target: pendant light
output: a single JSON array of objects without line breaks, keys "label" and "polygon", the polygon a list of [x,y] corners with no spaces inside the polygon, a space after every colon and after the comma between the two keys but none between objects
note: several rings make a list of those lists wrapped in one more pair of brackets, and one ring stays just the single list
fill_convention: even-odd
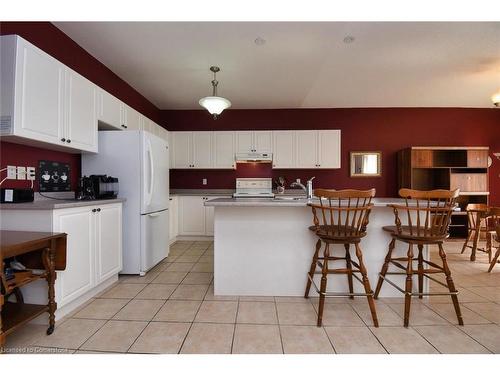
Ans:
[{"label": "pendant light", "polygon": [[203,107],[208,110],[215,120],[217,119],[217,116],[221,114],[223,110],[227,109],[227,108],[231,107],[231,102],[225,98],[217,96],[217,90],[218,82],[216,79],[216,73],[220,71],[220,68],[216,66],[212,66],[209,70],[213,72],[214,76],[213,80],[211,81],[213,89],[212,96],[208,96],[203,98],[199,100],[199,104]]}]

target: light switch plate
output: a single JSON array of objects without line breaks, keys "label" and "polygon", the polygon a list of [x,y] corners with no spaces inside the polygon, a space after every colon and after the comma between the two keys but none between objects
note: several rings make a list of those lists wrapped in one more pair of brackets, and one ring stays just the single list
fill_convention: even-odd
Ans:
[{"label": "light switch plate", "polygon": [[205,178],[202,179],[202,184],[205,185],[207,185],[207,179]]}]

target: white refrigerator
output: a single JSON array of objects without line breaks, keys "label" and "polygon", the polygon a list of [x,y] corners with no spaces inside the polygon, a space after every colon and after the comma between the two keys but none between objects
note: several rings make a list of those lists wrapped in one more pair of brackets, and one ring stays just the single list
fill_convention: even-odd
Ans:
[{"label": "white refrigerator", "polygon": [[167,256],[169,251],[169,161],[168,142],[150,133],[143,131],[99,131],[98,144],[98,154],[82,154],[82,175],[103,174],[119,178],[119,192],[118,197],[126,199],[123,206],[123,267],[121,274],[138,274],[143,275]]}]

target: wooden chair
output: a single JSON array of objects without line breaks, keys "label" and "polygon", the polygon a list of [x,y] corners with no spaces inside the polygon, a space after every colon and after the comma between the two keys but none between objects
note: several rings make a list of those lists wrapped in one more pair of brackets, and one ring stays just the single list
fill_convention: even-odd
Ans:
[{"label": "wooden chair", "polygon": [[[487,248],[479,248],[478,245],[481,235],[486,229],[486,219],[488,215],[489,207],[485,204],[468,204],[466,208],[467,215],[468,221],[468,234],[463,246],[461,253],[463,254],[467,248],[471,248],[471,253],[470,260],[475,262],[476,256],[476,251],[480,251],[488,253],[489,257],[489,261],[491,262],[491,251],[488,252]],[[470,241],[472,241],[472,245],[468,245]]]},{"label": "wooden chair", "polygon": [[[449,236],[448,230],[452,212],[459,193],[459,189],[452,191],[442,190],[424,191],[401,189],[398,194],[405,199],[405,205],[388,205],[393,208],[396,226],[385,227],[384,230],[389,231],[392,237],[384,263],[380,273],[374,296],[377,299],[384,281],[386,281],[405,295],[404,327],[408,327],[410,314],[411,298],[415,294],[421,298],[425,295],[451,295],[459,324],[464,325],[457,296],[458,292],[455,288],[447,262],[443,244],[444,240]],[[423,255],[424,245],[437,245],[439,249],[439,255],[442,260],[442,266],[424,259]],[[448,288],[450,293],[423,293],[424,276]],[[393,257],[392,254],[397,240],[408,244],[408,249],[406,257]],[[405,289],[401,288],[386,277],[388,275],[406,275]],[[429,275],[443,273],[446,279],[446,284]],[[418,275],[418,293],[413,292],[413,275]],[[388,272],[390,263],[404,272]],[[415,259],[413,249],[415,244],[418,249],[418,255]],[[418,268],[415,270],[413,264],[416,260]]]},{"label": "wooden chair", "polygon": [[500,223],[499,223],[496,228],[496,233],[497,249],[495,255],[494,255],[489,267],[488,272],[491,272],[493,268],[497,263],[500,256]]},{"label": "wooden chair", "polygon": [[[355,190],[343,190],[337,191],[320,189],[316,189],[313,194],[320,199],[318,203],[309,203],[312,208],[314,226],[309,227],[318,237],[308,276],[305,292],[305,298],[308,298],[311,284],[319,294],[319,303],[317,325],[321,327],[325,300],[326,296],[348,296],[352,298],[356,296],[366,296],[367,298],[373,321],[375,327],[379,327],[372,290],[367,275],[367,271],[363,261],[363,256],[360,244],[361,239],[365,236],[370,212],[373,206],[371,201],[375,194],[375,189],[363,191]],[[327,278],[328,274],[347,274],[349,293],[327,293]],[[333,256],[331,251],[332,245],[344,244],[345,257]],[[353,284],[353,277],[363,284],[365,293],[354,293]],[[336,261],[345,261],[345,268],[332,268],[332,263]],[[319,289],[313,279],[315,274],[321,274],[321,280]],[[357,262],[351,258],[350,245],[354,245]],[[319,256],[322,245],[324,245],[323,254]],[[321,271],[315,272],[318,265]]]}]

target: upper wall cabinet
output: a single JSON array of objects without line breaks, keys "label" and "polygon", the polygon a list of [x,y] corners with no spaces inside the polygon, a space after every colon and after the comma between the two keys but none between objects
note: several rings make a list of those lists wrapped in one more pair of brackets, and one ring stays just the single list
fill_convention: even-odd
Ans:
[{"label": "upper wall cabinet", "polygon": [[263,153],[272,153],[272,131],[236,131],[236,153],[250,153],[254,152]]},{"label": "upper wall cabinet", "polygon": [[340,140],[340,130],[302,130],[298,131],[273,131],[273,168],[282,169],[331,169],[340,168],[340,153],[341,149]]},{"label": "upper wall cabinet", "polygon": [[213,134],[213,167],[219,169],[235,169],[235,132],[229,131],[214,131]]},{"label": "upper wall cabinet", "polygon": [[107,130],[108,129],[117,129],[122,130],[127,128],[127,125],[125,123],[124,109],[124,104],[118,99],[104,90],[98,88],[97,97],[97,118],[99,122],[99,129]]},{"label": "upper wall cabinet", "polygon": [[174,132],[170,133],[171,169],[190,169],[194,168],[207,169],[232,169],[236,168],[235,159],[235,154],[256,152],[273,153],[273,168],[280,169],[331,169],[340,168],[340,153],[341,149],[340,140],[340,130],[287,130],[283,131],[254,131]]},{"label": "upper wall cabinet", "polygon": [[207,132],[202,131],[198,132],[173,132],[172,143],[173,151],[172,168],[182,169],[195,168],[202,168],[200,169],[212,168],[213,164],[212,157],[212,132]]},{"label": "upper wall cabinet", "polygon": [[86,79],[22,38],[14,35],[0,36],[1,75],[0,79],[1,83],[0,114],[1,118],[0,135],[14,142],[35,145],[52,145],[48,148],[63,149],[69,151],[80,151],[97,152],[96,86]]}]

